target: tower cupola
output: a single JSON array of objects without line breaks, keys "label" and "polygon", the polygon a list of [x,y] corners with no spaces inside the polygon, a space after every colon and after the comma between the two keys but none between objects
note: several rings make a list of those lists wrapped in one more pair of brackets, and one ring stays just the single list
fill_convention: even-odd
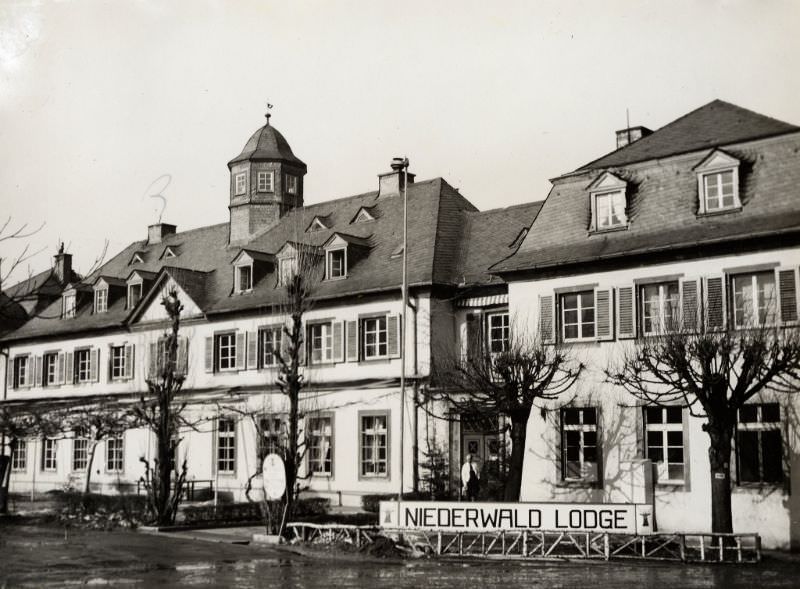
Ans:
[{"label": "tower cupola", "polygon": [[228,163],[230,174],[230,243],[239,244],[247,242],[258,233],[276,223],[289,210],[303,205],[303,178],[307,171],[307,165],[296,157],[283,135],[271,125],[267,114],[267,122],[250,137],[240,154]]}]

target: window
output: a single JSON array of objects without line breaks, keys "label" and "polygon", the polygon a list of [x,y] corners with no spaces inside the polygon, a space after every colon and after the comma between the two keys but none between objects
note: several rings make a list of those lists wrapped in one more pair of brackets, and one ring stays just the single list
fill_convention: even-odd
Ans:
[{"label": "window", "polygon": [[597,420],[597,412],[595,408],[566,408],[561,411],[562,443],[562,480],[598,481]]},{"label": "window", "polygon": [[243,293],[252,290],[253,286],[253,274],[251,265],[244,265],[235,267],[236,281],[236,292]]},{"label": "window", "polygon": [[345,278],[347,273],[346,264],[346,249],[335,249],[327,252],[327,275],[328,279]]},{"label": "window", "polygon": [[236,333],[217,334],[217,364],[218,370],[234,370],[237,368],[236,359]]},{"label": "window", "polygon": [[259,456],[261,460],[269,454],[277,454],[283,458],[287,440],[283,420],[279,417],[274,417],[270,416],[261,418],[260,423],[262,438],[260,441]]},{"label": "window", "polygon": [[487,318],[488,328],[488,339],[489,351],[493,354],[503,352],[508,350],[510,333],[509,328],[509,316],[507,312],[489,314]]},{"label": "window", "polygon": [[366,318],[362,320],[361,326],[361,330],[363,341],[363,355],[364,359],[368,359],[383,358],[388,356],[388,342],[387,319],[384,315],[380,317]]},{"label": "window", "polygon": [[279,268],[278,283],[280,285],[288,285],[297,272],[297,261],[295,257],[290,258],[280,259],[278,263]]},{"label": "window", "polygon": [[601,230],[624,226],[627,221],[625,213],[625,196],[624,191],[620,190],[612,192],[593,194],[594,200],[594,208],[595,230]]},{"label": "window", "polygon": [[45,353],[43,357],[43,386],[53,386],[57,384],[58,380],[58,353]]},{"label": "window", "polygon": [[738,483],[779,483],[783,481],[783,460],[782,439],[780,425],[780,407],[776,402],[765,404],[751,404],[743,406],[739,411],[739,415],[736,438],[736,450]]},{"label": "window", "polygon": [[332,416],[322,416],[320,417],[311,417],[308,421],[308,436],[309,470],[310,474],[316,476],[332,476]]},{"label": "window", "polygon": [[298,190],[298,177],[290,174],[286,174],[285,178],[286,182],[286,194],[297,194]]},{"label": "window", "polygon": [[361,415],[360,420],[360,474],[364,477],[388,477],[388,414],[375,414],[373,415]]},{"label": "window", "polygon": [[311,363],[316,364],[329,363],[333,361],[333,348],[332,325],[329,321],[328,323],[320,323],[309,325],[309,340]]},{"label": "window", "polygon": [[733,295],[733,310],[734,326],[739,327],[747,327],[759,324],[772,324],[776,321],[777,303],[777,295],[774,272],[769,271],[750,274],[733,275],[732,279]]},{"label": "window", "polygon": [[644,285],[640,287],[641,315],[642,332],[646,335],[658,334],[674,328],[679,316],[679,288],[678,281],[665,283]]},{"label": "window", "polygon": [[76,431],[73,438],[72,471],[85,471],[88,466],[88,447],[89,441],[85,436],[85,432],[80,431]]},{"label": "window", "polygon": [[734,174],[734,170],[728,170],[702,175],[705,201],[705,212],[712,212],[732,208],[736,205]]},{"label": "window", "polygon": [[62,299],[62,318],[74,318],[76,315],[76,294],[73,293],[69,294],[65,294]]},{"label": "window", "polygon": [[589,291],[561,295],[562,323],[562,335],[564,340],[588,339],[595,337],[595,322],[594,291]]},{"label": "window", "polygon": [[234,473],[235,469],[235,421],[232,419],[218,419],[217,446],[217,470],[221,473]]},{"label": "window", "polygon": [[94,313],[104,313],[107,311],[108,303],[108,289],[104,288],[95,291],[94,304]]},{"label": "window", "polygon": [[260,350],[261,367],[271,367],[279,365],[278,358],[281,352],[281,343],[282,331],[280,327],[273,327],[260,330],[260,336],[259,340]]},{"label": "window", "polygon": [[112,346],[110,349],[110,376],[112,380],[117,380],[124,379],[126,375],[126,361],[125,346]]},{"label": "window", "polygon": [[30,356],[25,355],[23,356],[16,356],[14,359],[14,388],[29,386],[32,382],[32,368],[30,360]]},{"label": "window", "polygon": [[91,380],[91,349],[81,349],[75,351],[74,358],[74,367],[75,381],[79,383],[85,383]]},{"label": "window", "polygon": [[235,195],[244,195],[246,192],[246,173],[240,173],[235,175]]},{"label": "window", "polygon": [[259,171],[257,175],[257,188],[258,192],[274,192],[274,173],[270,171]]},{"label": "window", "polygon": [[24,440],[14,439],[11,444],[11,450],[12,454],[11,463],[11,469],[14,471],[23,471],[27,470],[27,442]]},{"label": "window", "polygon": [[128,287],[128,309],[133,309],[138,303],[142,297],[142,283],[136,284],[130,284]]},{"label": "window", "polygon": [[111,437],[106,440],[106,470],[111,473],[116,472],[122,472],[124,468],[124,440],[122,436],[118,436],[114,437]]},{"label": "window", "polygon": [[646,431],[646,457],[657,465],[658,483],[683,483],[684,477],[684,446],[682,417],[683,412],[681,407],[646,407],[645,411]]},{"label": "window", "polygon": [[57,471],[57,440],[52,438],[44,438],[42,446],[42,471]]}]

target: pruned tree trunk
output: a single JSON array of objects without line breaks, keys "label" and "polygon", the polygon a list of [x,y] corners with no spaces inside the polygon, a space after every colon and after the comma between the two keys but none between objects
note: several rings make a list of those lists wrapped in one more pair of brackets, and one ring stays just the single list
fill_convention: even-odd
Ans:
[{"label": "pruned tree trunk", "polygon": [[711,485],[712,533],[733,533],[730,473],[730,459],[732,448],[732,428],[726,428],[722,430],[713,430],[709,428],[710,446],[708,452],[709,456]]},{"label": "pruned tree trunk", "polygon": [[504,491],[504,500],[511,502],[519,501],[521,491],[522,475],[523,470],[527,425],[529,414],[524,415],[526,416],[516,415],[511,417],[511,432],[512,446],[507,479]]},{"label": "pruned tree trunk", "polygon": [[293,514],[295,488],[297,480],[298,468],[297,460],[299,448],[299,397],[303,385],[300,370],[299,356],[301,347],[303,343],[302,332],[302,320],[303,316],[301,312],[294,312],[292,316],[292,329],[290,335],[292,349],[288,373],[286,377],[286,391],[289,398],[289,429],[288,452],[285,458],[286,488],[285,500],[286,504],[285,511],[287,518]]},{"label": "pruned tree trunk", "polygon": [[91,445],[88,451],[87,464],[84,488],[84,495],[88,495],[90,491],[90,483],[94,460],[98,444],[98,440],[92,440]]},{"label": "pruned tree trunk", "polygon": [[11,457],[3,453],[4,454],[0,454],[0,514],[6,514],[8,511],[8,493],[10,478]]}]

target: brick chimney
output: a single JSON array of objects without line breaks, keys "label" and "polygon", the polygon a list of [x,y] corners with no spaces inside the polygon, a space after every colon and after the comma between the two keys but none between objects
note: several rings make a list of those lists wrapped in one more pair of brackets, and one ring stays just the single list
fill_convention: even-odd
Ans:
[{"label": "brick chimney", "polygon": [[[383,197],[397,195],[401,193],[404,187],[404,182],[405,174],[403,170],[404,163],[402,158],[394,158],[391,165],[393,171],[378,175],[379,181],[378,197]],[[413,184],[415,175],[408,172],[408,180],[409,184]]]},{"label": "brick chimney", "polygon": [[617,149],[624,147],[636,141],[653,133],[653,131],[643,126],[636,126],[616,131],[616,145]]},{"label": "brick chimney", "polygon": [[64,244],[61,242],[58,252],[54,257],[55,260],[53,272],[56,278],[61,285],[66,284],[70,282],[72,278],[72,255],[64,252]]},{"label": "brick chimney", "polygon": [[176,226],[174,225],[162,223],[152,225],[148,226],[148,244],[159,244],[165,237],[176,233]]}]

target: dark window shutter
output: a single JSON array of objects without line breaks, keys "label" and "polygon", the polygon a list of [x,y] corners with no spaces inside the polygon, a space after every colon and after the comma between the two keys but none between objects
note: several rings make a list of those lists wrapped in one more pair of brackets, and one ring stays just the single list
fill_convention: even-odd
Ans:
[{"label": "dark window shutter", "polygon": [[617,334],[620,339],[628,339],[636,337],[636,314],[635,291],[633,286],[617,287]]},{"label": "dark window shutter", "polygon": [[706,306],[705,310],[706,322],[706,329],[710,331],[724,329],[725,325],[725,309],[724,286],[724,278],[721,276],[706,277],[705,284],[705,298]]},{"label": "dark window shutter", "polygon": [[236,369],[241,370],[245,368],[246,340],[246,336],[244,332],[236,332]]},{"label": "dark window shutter", "polygon": [[358,321],[346,321],[346,357],[347,361],[358,361],[359,357],[358,350]]},{"label": "dark window shutter", "polygon": [[795,269],[778,269],[778,274],[780,319],[783,322],[796,322],[798,317],[797,304],[797,282]]},{"label": "dark window shutter", "polygon": [[179,375],[186,376],[188,372],[188,344],[189,346],[188,338],[184,336],[180,336],[178,339],[177,358],[176,373]]},{"label": "dark window shutter", "polygon": [[124,379],[130,379],[133,377],[134,365],[134,348],[133,344],[126,344],[124,350]]},{"label": "dark window shutter", "polygon": [[68,384],[74,384],[74,356],[73,352],[66,352],[65,357],[65,382]]},{"label": "dark window shutter", "polygon": [[599,288],[595,290],[595,332],[597,340],[605,341],[613,339],[613,335],[612,290],[608,288],[602,289]]},{"label": "dark window shutter", "polygon": [[93,382],[99,382],[99,370],[100,352],[99,348],[93,348],[90,352],[90,380]]},{"label": "dark window shutter", "polygon": [[681,326],[683,330],[692,333],[697,332],[700,319],[700,312],[699,283],[697,279],[683,279],[681,283]]},{"label": "dark window shutter", "polygon": [[470,313],[466,315],[467,327],[467,359],[472,360],[479,359],[482,351],[482,315],[478,314]]},{"label": "dark window shutter", "polygon": [[214,337],[205,337],[205,347],[204,362],[205,372],[214,372]]},{"label": "dark window shutter", "polygon": [[553,295],[543,295],[539,297],[539,335],[543,343],[555,343],[554,322],[554,299]]},{"label": "dark window shutter", "polygon": [[258,352],[258,332],[252,331],[247,333],[247,364],[246,368],[249,370],[257,368]]},{"label": "dark window shutter", "polygon": [[159,361],[158,363],[159,342],[150,342],[149,348],[148,379],[152,380],[157,378],[158,374],[158,369]]},{"label": "dark window shutter", "polygon": [[341,321],[335,321],[333,324],[333,358],[334,362],[344,362],[344,323]]},{"label": "dark window shutter", "polygon": [[399,322],[400,315],[389,315],[387,318],[387,332],[388,354],[390,358],[396,358],[400,357],[401,351],[401,344],[400,339],[401,335],[400,320]]}]

